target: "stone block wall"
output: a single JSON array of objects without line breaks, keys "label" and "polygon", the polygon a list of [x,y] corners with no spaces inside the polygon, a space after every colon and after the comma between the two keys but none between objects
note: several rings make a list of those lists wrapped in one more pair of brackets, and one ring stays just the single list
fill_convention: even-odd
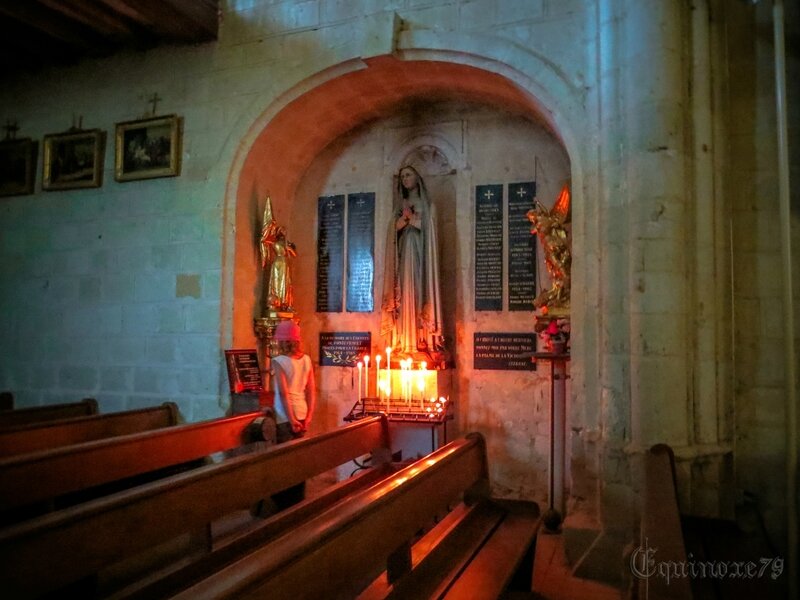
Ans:
[{"label": "stone block wall", "polygon": [[[223,415],[229,403],[223,349],[249,340],[236,332],[235,306],[254,302],[253,288],[234,294],[236,273],[257,264],[250,236],[259,214],[237,221],[237,203],[264,200],[257,176],[245,181],[243,165],[259,134],[282,109],[317,86],[390,56],[399,61],[430,60],[473,67],[505,78],[527,103],[519,108],[551,130],[569,156],[574,204],[573,352],[568,416],[574,492],[609,522],[615,506],[629,506],[631,485],[625,457],[661,440],[700,454],[697,463],[682,469],[683,496],[704,506],[732,455],[739,488],[756,488],[765,500],[772,529],[779,532],[785,513],[781,476],[786,447],[780,406],[784,394],[778,297],[773,117],[769,45],[756,32],[770,24],[767,3],[751,6],[714,0],[697,4],[709,14],[711,69],[703,76],[697,13],[678,0],[285,0],[223,0],[219,41],[208,44],[127,53],[5,80],[0,90],[0,117],[17,119],[23,135],[36,139],[68,128],[79,114],[85,126],[107,131],[103,185],[96,189],[44,192],[38,174],[35,195],[0,199],[0,388],[13,391],[22,407],[95,396],[104,412],[176,400],[187,421]],[[474,409],[462,425],[494,431],[498,490],[541,497],[541,483],[518,485],[522,471],[542,469],[543,386],[509,378],[526,398],[498,414]],[[153,91],[164,99],[158,111],[184,117],[183,169],[180,177],[118,183],[113,178],[114,124],[145,115]],[[256,170],[300,178],[311,165],[288,153],[264,157]],[[302,146],[320,124],[298,120],[281,147]],[[481,383],[457,382],[468,406],[480,407]],[[709,101],[697,101],[698,82],[714,81]],[[476,325],[465,317],[456,338],[463,340]],[[696,212],[709,201],[715,208],[698,221]],[[708,144],[703,122],[714,124]],[[794,99],[800,78],[789,78]],[[280,210],[290,216],[293,197]],[[337,106],[346,116],[353,106]]]}]

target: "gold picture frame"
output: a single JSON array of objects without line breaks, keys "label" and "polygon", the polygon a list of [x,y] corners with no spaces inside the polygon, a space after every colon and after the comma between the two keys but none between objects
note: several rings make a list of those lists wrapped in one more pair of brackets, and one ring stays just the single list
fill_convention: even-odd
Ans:
[{"label": "gold picture frame", "polygon": [[42,189],[46,191],[99,187],[102,183],[106,135],[104,131],[95,129],[72,131],[56,134],[48,134],[44,136]]},{"label": "gold picture frame", "polygon": [[28,138],[0,141],[0,197],[32,194],[34,190],[35,175],[38,155],[38,142]]},{"label": "gold picture frame", "polygon": [[181,166],[182,118],[175,115],[169,115],[119,123],[116,126],[115,179],[121,182],[153,178],[179,176]]}]

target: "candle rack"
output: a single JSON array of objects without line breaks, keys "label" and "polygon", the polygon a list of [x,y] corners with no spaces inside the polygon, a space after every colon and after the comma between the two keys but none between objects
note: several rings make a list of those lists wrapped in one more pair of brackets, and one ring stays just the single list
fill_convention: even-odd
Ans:
[{"label": "candle rack", "polygon": [[344,418],[344,422],[353,422],[371,416],[385,414],[389,423],[430,426],[431,430],[431,451],[436,450],[436,431],[440,425],[442,429],[442,443],[447,444],[447,421],[454,419],[454,403],[448,399],[443,405],[440,401],[433,402],[429,400],[425,402],[425,406],[421,408],[419,400],[410,403],[401,398],[393,398],[389,400],[387,409],[387,400],[373,397],[364,397],[355,403],[348,414]]},{"label": "candle rack", "polygon": [[427,399],[422,406],[419,399],[408,401],[401,398],[393,398],[389,400],[372,397],[364,397],[355,403],[344,420],[351,421],[380,414],[386,414],[389,421],[428,423],[442,424],[445,420],[453,420],[453,402],[449,400],[443,403],[439,401],[432,402]]}]

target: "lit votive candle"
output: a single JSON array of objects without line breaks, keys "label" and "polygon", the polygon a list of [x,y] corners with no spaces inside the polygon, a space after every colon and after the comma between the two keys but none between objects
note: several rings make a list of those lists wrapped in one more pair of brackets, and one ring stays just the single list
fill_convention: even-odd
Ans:
[{"label": "lit votive candle", "polygon": [[380,383],[380,371],[381,355],[377,354],[375,358],[376,370],[376,395],[380,399],[381,394]]},{"label": "lit votive candle", "polygon": [[361,386],[362,378],[362,364],[360,361],[357,363],[358,375],[358,383],[357,400],[361,400],[361,396],[362,384]]},{"label": "lit votive candle", "polygon": [[392,348],[387,346],[386,350],[387,362],[386,361],[387,375],[387,382],[388,380],[387,389],[387,393],[389,398],[391,398],[392,392],[391,369],[391,356]]},{"label": "lit votive candle", "polygon": [[363,361],[364,361],[364,374],[365,378],[364,391],[364,397],[369,397],[369,366],[370,356],[365,354]]}]

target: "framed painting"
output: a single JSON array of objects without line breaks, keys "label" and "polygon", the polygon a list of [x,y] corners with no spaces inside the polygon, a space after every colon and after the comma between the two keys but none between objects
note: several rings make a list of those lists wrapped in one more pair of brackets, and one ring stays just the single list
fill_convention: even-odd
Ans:
[{"label": "framed painting", "polygon": [[49,191],[54,190],[101,187],[102,179],[106,136],[104,130],[89,130],[69,131],[64,133],[44,135],[42,188]]},{"label": "framed painting", "polygon": [[38,143],[28,138],[0,141],[0,197],[32,194],[34,190],[35,175],[38,152]]},{"label": "framed painting", "polygon": [[175,115],[170,115],[120,123],[116,125],[115,175],[117,181],[127,181],[152,178],[176,176],[180,174],[181,161],[182,119]]}]

